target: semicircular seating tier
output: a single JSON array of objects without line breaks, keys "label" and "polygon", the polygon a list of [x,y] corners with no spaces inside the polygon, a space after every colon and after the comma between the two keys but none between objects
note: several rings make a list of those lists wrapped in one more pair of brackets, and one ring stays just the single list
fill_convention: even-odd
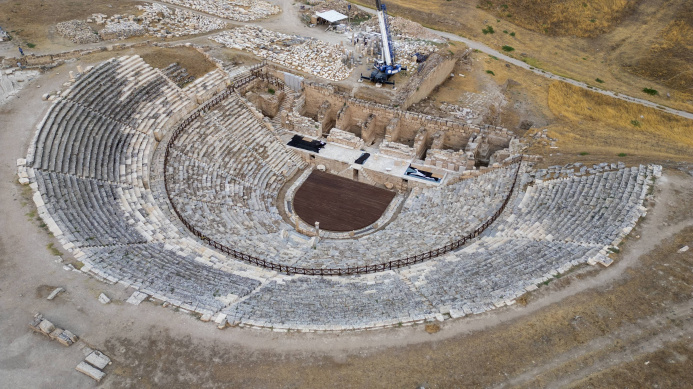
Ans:
[{"label": "semicircular seating tier", "polygon": [[304,162],[275,138],[267,123],[259,119],[245,100],[233,92],[187,127],[171,147],[168,167],[162,164],[166,136],[160,145],[153,134],[163,134],[197,109],[199,102],[137,56],[109,60],[85,74],[50,107],[29,148],[26,169],[40,216],[65,249],[84,264],[81,270],[107,282],[124,284],[181,308],[235,323],[279,329],[334,330],[387,326],[481,312],[513,302],[516,297],[580,263],[610,262],[605,250],[622,239],[645,211],[642,205],[649,186],[662,169],[656,166],[610,169],[564,179],[534,182],[531,166],[522,162],[516,189],[501,217],[483,234],[461,249],[413,266],[366,275],[334,277],[286,275],[238,261],[206,245],[189,232],[176,217],[164,189],[164,174],[168,176],[171,200],[184,218],[217,241],[265,259],[303,266],[338,266],[389,260],[425,251],[459,238],[485,220],[505,198],[517,171],[513,165],[447,186],[412,192],[405,200],[398,216],[382,229],[358,239],[324,240],[314,249],[291,242],[292,227],[282,219],[275,205],[282,185],[307,168]]},{"label": "semicircular seating tier", "polygon": [[240,97],[232,95],[214,109],[197,119],[176,139],[171,148],[171,156],[166,169],[172,201],[183,217],[207,237],[235,250],[279,264],[309,268],[342,268],[372,265],[419,254],[442,247],[463,237],[490,218],[508,196],[518,164],[511,165],[441,188],[431,188],[413,191],[407,198],[397,218],[375,233],[352,239],[322,239],[316,248],[287,232],[294,228],[283,220],[276,207],[279,192],[286,180],[304,165],[295,154],[282,145],[264,125],[254,117]]}]

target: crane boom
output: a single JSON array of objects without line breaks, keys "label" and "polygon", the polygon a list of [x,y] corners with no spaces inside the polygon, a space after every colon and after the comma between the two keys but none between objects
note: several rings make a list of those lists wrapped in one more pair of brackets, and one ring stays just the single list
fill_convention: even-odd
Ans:
[{"label": "crane boom", "polygon": [[361,78],[368,79],[373,82],[379,83],[394,84],[394,82],[388,81],[391,76],[398,73],[402,70],[407,70],[400,65],[396,63],[394,48],[390,33],[388,24],[385,4],[380,0],[376,0],[376,12],[380,29],[382,48],[382,55],[380,59],[376,59],[373,65],[374,69],[369,77],[361,75]]},{"label": "crane boom", "polygon": [[384,4],[380,0],[376,0],[377,15],[381,34],[382,46],[383,60],[387,66],[392,66],[394,59],[394,54],[392,48],[392,44],[391,40],[388,26],[386,18],[386,8]]}]

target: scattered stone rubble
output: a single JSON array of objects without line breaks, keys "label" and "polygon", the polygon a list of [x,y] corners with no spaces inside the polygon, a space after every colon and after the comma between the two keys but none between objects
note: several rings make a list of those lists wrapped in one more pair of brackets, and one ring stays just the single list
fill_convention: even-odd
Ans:
[{"label": "scattered stone rubble", "polygon": [[351,71],[340,61],[336,60],[350,55],[348,50],[342,46],[333,45],[314,39],[310,39],[279,33],[256,26],[245,26],[218,34],[210,38],[215,41],[233,49],[248,51],[259,57],[272,61],[281,65],[334,81],[342,80],[348,77]]},{"label": "scattered stone rubble", "polygon": [[37,313],[29,324],[29,327],[35,332],[46,336],[52,340],[56,340],[63,345],[68,347],[77,341],[78,337],[68,330],[56,327],[52,322],[44,318],[42,314]]},{"label": "scattered stone rubble", "polygon": [[306,2],[312,12],[322,12],[330,10],[334,10],[353,19],[361,19],[369,17],[370,14],[354,6],[349,10],[348,6],[349,2],[342,0],[308,0]]},{"label": "scattered stone rubble", "polygon": [[[67,37],[75,33],[70,30],[72,23],[80,28],[75,31],[84,31],[77,36],[88,36],[88,31],[97,38],[96,43],[100,40],[125,39],[132,37],[146,35],[161,38],[171,38],[205,33],[225,28],[227,24],[219,19],[176,8],[171,8],[153,2],[152,4],[138,5],[137,8],[143,12],[139,15],[128,14],[124,15],[117,14],[109,17],[104,14],[96,13],[87,18],[86,22],[105,26],[98,34],[81,20],[75,20],[58,24],[59,31],[66,30],[63,35]],[[79,43],[87,43],[86,38],[82,38],[83,42],[72,41]]]},{"label": "scattered stone rubble", "polygon": [[440,107],[440,110],[458,119],[466,121],[471,120],[478,118],[478,114],[475,113],[472,109],[463,107],[458,105],[455,105],[447,103],[443,103]]},{"label": "scattered stone rubble", "polygon": [[211,31],[225,28],[227,24],[221,20],[187,11],[176,8],[172,9],[157,3],[153,3],[137,7],[144,12],[139,17],[146,28],[149,35],[165,38],[206,33]]},{"label": "scattered stone rubble", "polygon": [[239,21],[251,21],[265,18],[280,13],[282,8],[263,0],[219,0],[215,1],[201,0],[161,0],[164,2],[193,9],[199,11],[224,18]]},{"label": "scattered stone rubble", "polygon": [[[446,39],[437,34],[436,34],[425,28],[420,24],[405,18],[391,16],[387,16],[391,34],[394,39],[408,39],[425,40],[437,42],[445,42]],[[379,28],[377,18],[373,18],[365,22],[361,25],[375,31],[379,31]]]},{"label": "scattered stone rubble", "polygon": [[[429,41],[410,39],[396,39],[394,42],[394,49],[397,62],[411,71],[415,71],[418,66],[415,55],[416,53],[426,56],[428,56],[439,49]],[[367,28],[364,30],[354,34],[352,42],[355,46],[355,52],[360,55],[370,57],[379,57],[381,52],[381,37],[379,31]],[[367,62],[373,62],[370,58]]]},{"label": "scattered stone rubble", "polygon": [[79,363],[75,369],[80,372],[99,382],[106,375],[102,370],[107,366],[112,363],[109,357],[97,350],[92,350],[91,348],[85,347],[83,351],[85,352],[86,356],[85,360]]},{"label": "scattered stone rubble", "polygon": [[5,31],[1,28],[0,29],[0,42],[7,41],[11,40],[10,39],[10,35]]},{"label": "scattered stone rubble", "polygon": [[6,100],[18,95],[20,90],[27,86],[29,82],[40,74],[37,70],[21,70],[17,68],[6,69],[0,70],[0,105],[4,104]]},{"label": "scattered stone rubble", "polygon": [[68,20],[70,21],[61,22],[56,25],[57,32],[66,39],[70,39],[73,43],[82,44],[98,42],[102,40],[101,36],[88,25],[85,21],[79,20]]},{"label": "scattered stone rubble", "polygon": [[145,35],[146,31],[145,27],[132,20],[119,18],[119,15],[115,15],[114,17],[106,22],[105,26],[99,33],[103,40],[124,39],[132,37],[141,36]]}]

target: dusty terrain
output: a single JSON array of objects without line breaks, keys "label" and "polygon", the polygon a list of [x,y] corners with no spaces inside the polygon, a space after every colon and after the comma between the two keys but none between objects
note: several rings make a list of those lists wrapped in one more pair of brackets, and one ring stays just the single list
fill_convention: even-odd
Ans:
[{"label": "dusty terrain", "polygon": [[[85,19],[94,13],[102,13],[110,15],[136,11],[135,5],[143,3],[138,1],[127,1],[96,0],[89,2],[89,7],[85,7],[83,2],[77,1],[24,0],[20,1],[10,0],[2,0],[0,4],[0,25],[12,35],[13,43],[22,45],[27,53],[34,52],[38,54],[77,47],[78,45],[58,35],[55,30],[55,24],[72,19]],[[34,44],[35,48],[27,47],[29,43]],[[11,55],[17,55],[13,51]]]}]

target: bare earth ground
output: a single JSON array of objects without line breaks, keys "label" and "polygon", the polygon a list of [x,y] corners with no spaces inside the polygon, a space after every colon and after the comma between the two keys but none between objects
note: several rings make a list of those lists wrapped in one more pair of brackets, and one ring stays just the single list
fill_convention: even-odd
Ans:
[{"label": "bare earth ground", "polygon": [[[662,387],[684,387],[693,380],[692,335],[693,252],[676,253],[683,244],[693,245],[693,180],[690,175],[670,168],[659,182],[654,207],[639,227],[635,229],[610,269],[583,267],[522,298],[520,304],[483,315],[443,322],[440,331],[429,335],[422,326],[367,332],[332,334],[277,333],[234,328],[222,331],[193,317],[146,302],[137,308],[123,302],[133,291],[98,282],[75,271],[64,271],[47,245],[54,242],[37,223],[27,191],[15,182],[15,160],[24,156],[34,127],[49,106],[39,95],[67,80],[67,71],[91,62],[85,60],[61,66],[35,81],[15,99],[0,108],[4,124],[0,133],[0,306],[0,350],[0,381],[9,387],[92,387],[93,382],[73,369],[83,357],[79,344],[67,348],[29,331],[27,324],[36,311],[80,336],[85,344],[103,351],[113,359],[102,387],[217,387],[236,386],[259,387],[455,387],[489,387],[494,386],[549,387],[575,386],[621,387],[623,382],[656,384]],[[51,302],[44,297],[56,285],[67,290]],[[96,298],[103,291],[115,301],[102,306]]]}]

